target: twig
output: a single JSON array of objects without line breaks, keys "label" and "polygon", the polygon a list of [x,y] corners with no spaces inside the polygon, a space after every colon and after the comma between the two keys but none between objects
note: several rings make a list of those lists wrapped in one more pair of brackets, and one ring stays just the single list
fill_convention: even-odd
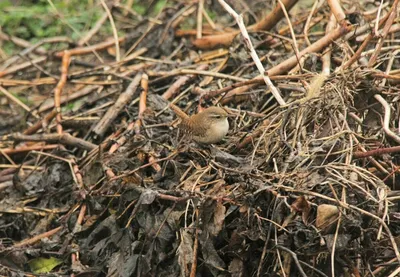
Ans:
[{"label": "twig", "polygon": [[140,82],[142,76],[139,72],[134,78],[127,88],[124,93],[121,94],[115,103],[106,113],[103,117],[94,128],[93,132],[99,136],[103,136],[111,124],[118,115],[121,112],[125,105],[131,101],[133,97]]},{"label": "twig", "polygon": [[299,261],[300,263],[316,272],[322,276],[324,277],[328,277],[325,273],[318,269],[312,266],[307,263],[300,260]]},{"label": "twig", "polygon": [[118,34],[111,12],[104,0],[100,0],[101,3],[106,12],[110,22],[112,29],[115,42],[116,52],[116,62],[119,62],[120,60],[120,51]]},{"label": "twig", "polygon": [[[236,30],[231,31],[220,34],[203,37],[200,39],[196,39],[193,43],[197,48],[204,49],[215,48],[218,46],[229,46],[238,33],[240,32]],[[280,5],[276,5],[274,9],[268,14],[262,20],[255,24],[250,26],[248,30],[255,31],[268,31],[272,29],[280,20],[284,16]],[[288,12],[299,0],[284,0],[282,1],[285,6]]]},{"label": "twig", "polygon": [[56,148],[60,146],[56,144],[54,145],[39,145],[27,146],[16,148],[10,148],[2,149],[2,153],[3,152],[10,155],[11,154],[15,154],[32,151],[41,150],[51,150]]},{"label": "twig", "polygon": [[[159,74],[165,75],[157,79],[150,81],[152,84],[161,80],[178,75],[187,74],[202,75],[209,76],[226,79],[242,82],[245,82],[247,79],[222,73],[209,71],[192,69],[177,69],[179,70],[174,70],[170,72],[164,74],[160,72],[157,73],[157,75],[161,75]],[[154,76],[156,75],[151,72],[151,73],[148,72],[150,76]]]},{"label": "twig", "polygon": [[[23,39],[3,33],[0,29],[0,40],[10,41],[15,44],[19,46],[24,48],[28,48],[32,47],[32,44],[29,42]],[[37,48],[36,51],[37,53],[43,55],[47,54],[47,50],[45,48],[41,47],[39,48]]]},{"label": "twig", "polygon": [[193,251],[192,264],[190,275],[190,277],[195,277],[196,275],[197,266],[198,246],[199,243],[198,238],[198,232],[199,232],[198,228],[199,222],[198,224],[199,218],[199,213],[197,208],[195,211],[196,217],[195,236]]},{"label": "twig", "polygon": [[192,74],[210,76],[220,78],[224,78],[236,81],[244,81],[247,79],[240,77],[234,76],[222,73],[209,71],[201,70],[184,69],[180,70],[180,73],[185,74]]},{"label": "twig", "polygon": [[[389,174],[389,172],[377,161],[372,157],[370,156],[368,157],[367,157],[370,162],[380,171],[385,174]],[[367,152],[365,148],[363,146],[359,141],[355,135],[356,134],[352,134],[352,136],[353,140],[357,143],[359,147],[363,152]],[[347,123],[346,121],[347,128],[350,129]]]},{"label": "twig", "polygon": [[174,111],[177,116],[183,119],[188,119],[189,117],[188,115],[177,106],[172,103],[170,103],[169,106],[171,109],[172,110]]},{"label": "twig", "polygon": [[335,203],[339,204],[342,208],[349,210],[355,210],[376,220],[380,223],[381,223],[385,230],[386,231],[391,243],[396,256],[397,261],[400,262],[400,254],[398,246],[396,241],[392,234],[390,229],[386,223],[386,222],[376,215],[362,209],[354,205],[349,204],[343,202],[339,200],[333,199],[327,196],[317,193],[310,191],[306,191],[294,189],[287,187],[285,187],[285,189],[291,191],[298,192],[311,195],[316,196],[329,201]]},{"label": "twig", "polygon": [[399,267],[391,273],[388,277],[393,277],[398,276],[398,273],[400,273],[400,267]]},{"label": "twig", "polygon": [[56,79],[55,79],[51,77],[47,77],[43,78],[30,80],[12,79],[0,78],[0,85],[5,87],[14,86],[19,86],[23,85],[30,86],[35,86],[48,84],[52,84],[56,83]]},{"label": "twig", "polygon": [[7,179],[7,176],[1,177],[0,178],[0,192],[4,190],[9,187],[13,186],[13,182],[12,181],[14,174],[10,175],[9,174],[10,178]]},{"label": "twig", "polygon": [[110,181],[113,181],[122,178],[126,177],[140,170],[148,167],[151,166],[156,163],[160,163],[159,162],[171,159],[178,154],[175,151],[168,156],[157,160],[153,160],[153,161],[138,167],[128,172],[117,176],[112,176],[114,177],[110,178]]},{"label": "twig", "polygon": [[391,131],[389,126],[391,113],[390,109],[391,111],[390,105],[379,95],[377,94],[373,97],[377,100],[383,105],[385,112],[384,117],[383,128],[386,134],[393,139],[398,143],[400,143],[400,137],[396,135],[393,131]]},{"label": "twig", "polygon": [[[188,75],[182,76],[177,80],[169,87],[167,91],[166,90],[162,96],[162,97],[167,100],[171,98],[177,93],[178,93],[180,88],[190,80],[194,78],[196,76],[192,74]],[[203,71],[208,68],[208,65],[201,65],[195,69],[197,70],[195,71]],[[186,73],[189,72],[191,71],[186,71]]]},{"label": "twig", "polygon": [[73,136],[67,133],[60,134],[49,134],[31,135],[15,134],[7,136],[6,139],[18,142],[23,141],[34,141],[39,142],[44,141],[50,143],[58,143],[76,147],[87,150],[92,150],[98,147],[98,146],[82,139]]},{"label": "twig", "polygon": [[[245,91],[249,90],[255,85],[261,84],[264,83],[263,79],[259,78],[254,78],[249,80],[243,81],[237,83],[233,83],[232,85],[216,90],[212,90],[207,92],[203,96],[204,99],[209,99],[225,92],[227,92],[240,87],[243,87],[243,91]],[[281,75],[271,76],[270,79],[273,80],[299,80],[303,78],[305,78],[309,76],[309,74],[301,74],[297,75]]]},{"label": "twig", "polygon": [[299,52],[296,37],[294,33],[294,31],[288,14],[286,10],[284,5],[281,0],[278,0],[279,3],[287,21],[289,28],[292,39],[294,51],[295,51],[295,55],[299,58]]},{"label": "twig", "polygon": [[[340,211],[337,219],[336,228],[333,239],[331,254],[331,268],[332,276],[336,276],[335,273],[335,257],[337,241],[341,223],[342,219],[342,214]],[[338,196],[337,196],[335,191],[332,185],[330,183],[329,185],[331,189],[332,193],[337,200],[339,200]],[[345,204],[346,203],[345,192],[345,188],[343,188],[342,195],[342,200]]]},{"label": "twig", "polygon": [[277,101],[281,106],[286,104],[286,103],[281,96],[279,92],[273,84],[269,77],[266,76],[264,67],[259,59],[257,54],[253,46],[245,26],[243,20],[243,16],[239,15],[223,0],[218,0],[221,5],[227,10],[229,14],[234,17],[238,25],[243,37],[245,43],[250,52],[250,54],[256,66],[268,88],[270,89],[273,95]]},{"label": "twig", "polygon": [[38,235],[29,239],[26,239],[19,242],[13,245],[13,247],[18,248],[29,245],[31,245],[41,240],[41,239],[49,237],[53,235],[62,230],[63,227],[61,226],[46,232]]},{"label": "twig", "polygon": [[[141,81],[141,86],[142,90],[139,101],[139,111],[138,118],[136,121],[132,122],[127,126],[126,131],[128,132],[135,129],[135,133],[138,134],[140,133],[140,129],[143,112],[144,112],[146,108],[146,104],[148,88],[148,78],[147,74],[143,73]],[[120,146],[124,145],[127,139],[127,136],[121,136],[110,148],[108,152],[110,154],[114,153]],[[107,175],[110,176],[113,174],[111,170],[106,170]],[[114,138],[115,137],[119,136],[116,134],[114,134]]]},{"label": "twig", "polygon": [[63,56],[62,55],[61,75],[60,79],[55,89],[54,94],[54,101],[55,109],[57,113],[56,117],[57,129],[58,134],[60,135],[63,133],[63,129],[61,123],[62,119],[61,110],[61,96],[62,92],[67,80],[68,70],[69,67],[71,54],[68,50],[65,50]]},{"label": "twig", "polygon": [[98,20],[95,24],[93,28],[83,37],[79,40],[77,44],[80,46],[82,46],[89,42],[89,41],[100,29],[103,25],[105,21],[106,21],[108,17],[108,13],[106,11]]},{"label": "twig", "polygon": [[264,132],[264,128],[270,124],[271,122],[271,121],[267,119],[262,122],[260,127],[249,135],[245,137],[242,141],[238,142],[236,146],[234,151],[237,151],[243,148],[249,144]]},{"label": "twig", "polygon": [[[85,47],[79,47],[68,50],[69,51],[69,55],[73,56],[76,55],[83,55],[92,53],[94,51],[106,49],[115,44],[115,40],[111,39],[97,44]],[[64,49],[64,51],[60,51],[55,53],[55,57],[61,58],[66,54]],[[125,37],[121,37],[119,38],[118,39],[118,43],[119,43],[123,42],[126,38]]]},{"label": "twig", "polygon": [[[330,72],[331,64],[331,52],[332,48],[331,45],[329,45],[326,50],[321,59],[322,59],[323,66],[322,67],[322,74],[326,75],[324,76],[329,76]],[[336,25],[336,21],[335,17],[332,12],[331,16],[330,14],[330,19],[326,27],[326,29],[325,33],[328,34],[334,30]]]},{"label": "twig", "polygon": [[309,16],[307,18],[304,28],[303,32],[304,36],[305,39],[308,45],[311,45],[311,43],[308,37],[308,31],[310,27],[310,23],[313,15],[314,15],[315,12],[317,7],[320,0],[315,0],[315,1],[311,9]]},{"label": "twig", "polygon": [[391,26],[392,26],[393,22],[399,12],[397,10],[398,0],[394,0],[392,7],[387,20],[383,29],[382,35],[381,36],[375,48],[375,50],[368,63],[368,66],[371,67],[375,64],[377,58],[381,50],[383,44]]},{"label": "twig", "polygon": [[[101,87],[102,86],[93,85],[90,85],[86,86],[82,89],[74,92],[68,95],[63,95],[60,97],[59,104],[61,106],[64,104],[69,102],[80,98],[86,96],[96,90],[100,89]],[[48,103],[47,100],[43,105],[39,107],[39,113],[42,113],[55,107],[55,99],[49,99]]]},{"label": "twig", "polygon": [[[336,29],[322,38],[312,44],[308,47],[299,52],[300,58],[309,53],[318,52],[325,48],[335,40],[351,31],[352,27],[350,26],[341,26]],[[294,55],[288,59],[281,63],[275,66],[268,70],[267,69],[267,74],[270,76],[282,74],[287,72],[297,64],[298,57]],[[255,77],[258,78],[260,77]]]},{"label": "twig", "polygon": [[73,233],[79,232],[82,224],[83,222],[87,207],[86,204],[82,204],[80,208],[80,211],[76,222],[73,231]]},{"label": "twig", "polygon": [[203,10],[203,14],[211,28],[214,30],[216,29],[216,25],[215,24],[211,18],[208,14],[206,10],[204,8]]},{"label": "twig", "polygon": [[376,17],[374,30],[376,38],[377,37],[379,37],[379,21],[381,12],[383,5],[383,0],[381,0],[378,10]]},{"label": "twig", "polygon": [[0,87],[0,91],[8,98],[14,102],[25,110],[29,113],[31,113],[34,117],[39,118],[39,117],[36,112],[31,112],[31,109],[16,97],[9,92],[1,86]]},{"label": "twig", "polygon": [[142,91],[140,95],[139,106],[138,118],[134,124],[134,129],[136,134],[139,134],[140,132],[140,128],[142,124],[143,114],[147,107],[146,102],[147,102],[148,84],[148,78],[147,74],[143,74],[141,82],[141,85]]},{"label": "twig", "polygon": [[21,64],[11,67],[3,71],[0,71],[0,77],[2,77],[16,72],[26,68],[32,65],[33,64],[38,64],[43,62],[47,60],[47,57],[39,57],[27,62],[25,62]]},{"label": "twig", "polygon": [[295,262],[296,265],[300,273],[303,277],[307,277],[307,275],[304,271],[297,257],[297,254],[289,249],[283,246],[277,244],[276,246],[277,248],[285,251],[289,253]]},{"label": "twig", "polygon": [[[346,69],[350,67],[353,63],[357,61],[367,46],[374,36],[373,33],[370,33],[363,41],[363,42],[361,45],[350,59],[343,65],[339,67],[336,71],[338,71],[342,69]],[[389,12],[386,16],[379,21],[379,27],[383,25],[387,19],[390,14]],[[365,29],[365,30],[369,30],[369,26],[367,25]],[[347,39],[350,37],[346,36],[346,40]],[[364,28],[359,28],[362,29]],[[351,35],[353,34],[348,34]]]},{"label": "twig", "polygon": [[399,153],[400,151],[400,146],[394,146],[396,147],[382,148],[376,149],[365,152],[357,152],[353,153],[354,158],[364,158],[372,156],[380,156],[384,154],[397,153]]},{"label": "twig", "polygon": [[[257,23],[249,27],[250,30],[258,31],[262,30],[264,31],[268,31],[272,29],[280,20],[284,15],[280,5],[276,5],[275,7],[264,19]],[[281,0],[284,5],[287,11],[291,11],[289,10],[299,1],[297,0]]]},{"label": "twig", "polygon": [[[397,57],[397,56],[400,52],[400,49],[396,50],[392,53],[391,53],[389,61],[387,62],[387,66],[384,74],[382,75],[386,76],[390,76],[390,72],[392,68],[394,61]],[[380,83],[380,86],[383,87],[384,87],[388,78],[384,78]],[[376,76],[376,74],[373,75]],[[399,78],[400,80],[400,75]]]},{"label": "twig", "polygon": [[[0,68],[2,69],[6,68],[10,65],[15,64],[21,57],[27,59],[26,55],[32,52],[36,52],[41,54],[44,55],[48,55],[47,50],[40,46],[47,43],[67,42],[70,43],[71,39],[67,37],[61,36],[59,37],[54,37],[46,38],[42,39],[33,45],[28,44],[27,48],[26,48],[17,55],[14,56],[9,59],[5,62],[3,64]],[[32,62],[33,67],[34,66],[38,66],[36,63]],[[1,32],[0,35],[1,37]]]},{"label": "twig", "polygon": [[198,1],[197,18],[197,29],[196,38],[199,39],[202,37],[202,28],[203,14],[204,4],[204,0],[200,0]]},{"label": "twig", "polygon": [[346,16],[340,4],[340,1],[338,0],[327,0],[328,4],[337,21],[339,24],[340,25],[344,24],[344,20],[346,19]]}]

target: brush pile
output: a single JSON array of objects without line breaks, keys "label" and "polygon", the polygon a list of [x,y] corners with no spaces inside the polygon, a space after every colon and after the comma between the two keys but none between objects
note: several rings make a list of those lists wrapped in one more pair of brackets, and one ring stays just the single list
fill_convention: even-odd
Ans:
[{"label": "brush pile", "polygon": [[[94,6],[105,13],[77,42],[67,37],[53,37],[34,43],[0,32],[0,40],[15,45],[16,55],[3,58],[0,64],[0,204],[0,274],[12,276],[45,273],[51,275],[94,276],[398,276],[400,269],[399,163],[400,159],[400,68],[399,1],[300,1],[292,0],[270,1],[169,1],[160,9],[158,1],[149,1],[149,9],[142,16],[132,10],[128,1],[101,1]],[[204,146],[182,139],[171,103],[190,115],[208,106],[224,106],[232,115],[228,136],[219,144]],[[110,23],[112,33],[107,37],[100,31]]]}]

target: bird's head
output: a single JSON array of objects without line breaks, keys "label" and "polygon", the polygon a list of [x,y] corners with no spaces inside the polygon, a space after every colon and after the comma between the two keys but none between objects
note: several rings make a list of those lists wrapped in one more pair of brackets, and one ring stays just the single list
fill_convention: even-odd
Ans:
[{"label": "bird's head", "polygon": [[223,108],[217,107],[210,107],[201,112],[202,116],[203,117],[205,121],[210,122],[210,124],[217,124],[222,123],[220,124],[227,122],[228,114]]}]

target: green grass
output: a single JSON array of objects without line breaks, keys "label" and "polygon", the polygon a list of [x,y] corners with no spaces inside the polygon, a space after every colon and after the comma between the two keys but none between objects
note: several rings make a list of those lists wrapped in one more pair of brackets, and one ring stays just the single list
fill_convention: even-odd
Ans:
[{"label": "green grass", "polygon": [[[157,1],[151,5],[151,10],[147,10],[150,5],[150,2],[152,1],[135,1],[131,8],[136,12],[141,15],[147,14],[147,13],[151,16],[156,16],[163,8],[167,6],[167,0],[160,0],[158,1]],[[147,3],[142,3],[145,2]]]},{"label": "green grass", "polygon": [[132,9],[136,12],[141,15],[144,15],[145,14],[147,10],[146,5],[145,5],[138,3],[134,3],[132,7]]},{"label": "green grass", "polygon": [[23,95],[23,93],[18,93],[10,92],[12,95],[23,103],[28,106],[34,105],[34,102],[30,100],[28,96]]},{"label": "green grass", "polygon": [[[0,24],[2,32],[28,41],[33,44],[43,39],[58,36],[65,36],[77,42],[87,31],[91,29],[99,18],[104,14],[104,10],[99,1],[91,0],[19,0],[17,5],[12,4],[10,0],[0,0]],[[131,8],[141,15],[145,14],[151,17],[155,16],[164,8],[171,3],[167,0],[149,1],[144,0],[138,1],[135,0]],[[5,40],[0,46],[9,56],[17,53],[21,50],[12,43]],[[102,38],[112,36],[112,30],[108,20],[101,28],[96,36]],[[52,47],[53,51],[59,49],[60,45],[42,45],[46,48]],[[151,10],[147,10],[150,5]],[[122,4],[126,1],[121,0]]]},{"label": "green grass", "polygon": [[[83,34],[93,26],[96,21],[102,14],[103,10],[100,5],[90,4],[91,1],[72,0],[66,1],[52,0],[53,7],[48,0],[27,1],[20,1],[20,6],[12,5],[9,0],[2,0],[0,3],[0,24],[4,33],[24,39],[34,43],[44,38],[59,36],[66,36],[74,40],[79,40],[79,33]],[[7,54],[12,54],[13,48],[9,44],[5,43],[3,47]],[[106,23],[100,32],[111,34],[111,28]]]}]

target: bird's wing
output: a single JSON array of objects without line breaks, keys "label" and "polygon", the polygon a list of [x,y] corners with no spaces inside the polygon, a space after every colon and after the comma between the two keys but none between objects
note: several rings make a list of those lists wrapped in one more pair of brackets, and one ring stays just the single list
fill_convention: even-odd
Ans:
[{"label": "bird's wing", "polygon": [[[190,121],[186,119],[182,119],[181,124],[180,122],[179,127],[186,133],[188,133],[192,135],[193,136],[201,137],[205,137],[207,129],[204,126],[203,122],[199,121],[200,119],[197,118],[195,114],[193,117],[192,115],[191,121]],[[193,127],[193,125],[196,125],[196,128]]]}]

